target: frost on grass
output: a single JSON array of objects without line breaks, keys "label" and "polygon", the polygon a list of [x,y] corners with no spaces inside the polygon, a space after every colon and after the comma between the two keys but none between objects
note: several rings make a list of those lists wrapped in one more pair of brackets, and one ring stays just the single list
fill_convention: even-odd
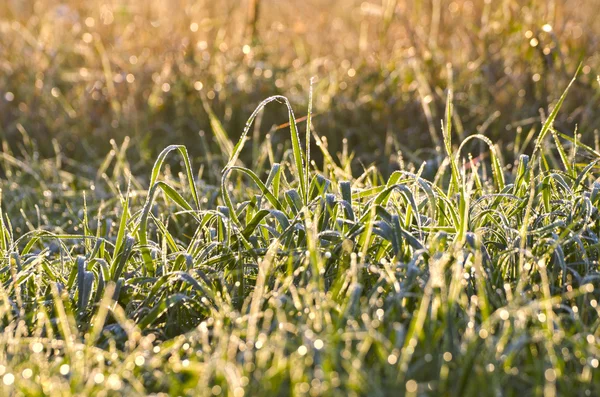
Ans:
[{"label": "frost on grass", "polygon": [[[245,165],[240,158],[251,124],[260,109],[272,101],[287,103],[283,97],[269,99],[254,113],[240,142],[234,146],[224,134],[219,137],[228,151],[219,188],[199,180],[184,146],[169,146],[158,158],[148,180],[135,178],[125,156],[108,155],[100,174],[56,169],[57,162],[26,164],[7,160],[16,185],[3,182],[0,248],[4,262],[0,271],[1,290],[0,385],[2,393],[51,394],[66,390],[85,395],[95,393],[219,395],[348,395],[425,394],[458,395],[532,393],[594,395],[599,392],[598,272],[600,184],[596,183],[598,152],[552,127],[562,97],[542,127],[535,149],[517,148],[514,163],[507,166],[500,149],[483,136],[474,136],[457,148],[451,143],[452,110],[450,94],[443,129],[444,150],[427,159],[437,170],[430,176],[420,164],[408,164],[384,178],[374,167],[353,178],[348,155],[336,158],[308,123],[304,140],[289,105],[290,144],[283,150],[272,147],[269,138],[260,143],[253,161]],[[313,138],[325,161],[317,170],[308,149]],[[486,157],[469,155],[477,139],[486,145]],[[77,189],[61,181],[78,178]]]}]

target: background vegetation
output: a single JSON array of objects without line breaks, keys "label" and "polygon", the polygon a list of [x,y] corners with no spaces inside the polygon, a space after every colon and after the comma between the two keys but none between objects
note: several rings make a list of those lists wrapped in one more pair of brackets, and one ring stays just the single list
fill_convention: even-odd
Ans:
[{"label": "background vegetation", "polygon": [[[206,158],[206,151],[218,151],[204,107],[210,106],[234,141],[241,133],[248,114],[265,98],[278,93],[288,97],[301,116],[305,114],[310,77],[316,77],[314,104],[316,129],[328,140],[334,153],[341,149],[343,137],[364,161],[394,162],[396,152],[403,148],[410,152],[439,144],[439,120],[443,114],[448,78],[448,62],[452,65],[457,136],[462,137],[480,131],[510,145],[520,127],[527,131],[540,122],[540,109],[547,109],[551,100],[558,97],[582,60],[584,68],[556,124],[571,131],[576,123],[590,133],[599,126],[592,110],[597,106],[598,37],[599,23],[591,11],[599,6],[596,0],[566,1],[398,1],[312,0],[300,2],[261,1],[254,35],[248,25],[250,1],[225,0],[217,2],[176,0],[130,1],[5,1],[1,3],[0,65],[2,94],[0,132],[14,148],[25,130],[35,138],[56,139],[67,156],[82,159],[103,157],[110,148],[111,137],[120,144],[127,135],[138,149],[136,155],[147,164],[165,145],[184,142],[194,157]],[[268,110],[259,126],[263,134],[286,120],[279,112]],[[52,145],[44,145],[39,152],[46,156],[53,154]],[[275,145],[285,141],[284,135],[272,134]],[[206,140],[198,138],[203,130]]]},{"label": "background vegetation", "polygon": [[8,395],[276,395],[597,395],[600,391],[599,210],[598,68],[596,0],[564,1],[274,1],[7,1],[0,3],[0,299],[0,395]]}]

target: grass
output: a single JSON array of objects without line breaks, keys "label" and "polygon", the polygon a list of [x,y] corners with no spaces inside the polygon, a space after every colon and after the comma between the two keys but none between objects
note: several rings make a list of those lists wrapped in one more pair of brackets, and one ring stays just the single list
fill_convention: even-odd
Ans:
[{"label": "grass", "polygon": [[[37,142],[52,136],[67,157],[81,161],[103,157],[111,148],[110,139],[120,142],[127,136],[138,150],[128,152],[136,174],[145,173],[164,146],[185,142],[191,156],[209,167],[228,140],[212,141],[215,125],[209,121],[210,108],[220,121],[222,130],[234,143],[243,129],[247,117],[264,98],[285,94],[298,114],[306,112],[310,78],[316,75],[313,123],[334,154],[343,150],[342,136],[364,164],[376,163],[385,176],[398,169],[396,159],[399,150],[416,163],[431,159],[427,149],[441,146],[438,121],[444,117],[447,83],[452,73],[455,132],[461,140],[475,132],[483,133],[507,148],[521,132],[524,136],[545,117],[539,113],[560,95],[582,60],[582,72],[555,124],[561,131],[572,131],[577,124],[586,139],[600,124],[593,110],[599,106],[596,79],[600,69],[597,19],[588,11],[598,9],[598,0],[581,0],[575,8],[570,0],[486,2],[482,1],[314,0],[284,4],[277,0],[261,0],[256,35],[246,33],[248,1],[179,0],[175,8],[171,0],[123,1],[27,0],[0,3],[0,113],[0,136],[16,152],[25,130]],[[268,107],[255,128],[262,136],[269,132],[275,146],[285,143],[285,135],[271,128],[282,123],[281,113]],[[212,164],[204,179],[217,184],[223,164]],[[37,149],[43,158],[55,155],[53,145],[41,145]],[[315,160],[321,161],[320,153],[313,146]]]},{"label": "grass", "polygon": [[236,397],[260,395],[359,396],[600,395],[600,239],[600,161],[598,73],[597,0],[567,1],[401,1],[307,0],[302,2],[177,0],[98,2],[30,0],[0,3],[0,395],[220,395]]},{"label": "grass", "polygon": [[[285,97],[270,97],[254,111],[239,142],[232,148],[221,174],[221,187],[209,185],[196,172],[184,146],[170,145],[158,156],[147,183],[136,177],[128,158],[127,142],[114,148],[97,171],[60,155],[41,161],[30,161],[35,152],[3,153],[2,212],[0,247],[2,254],[1,283],[0,388],[2,395],[88,394],[273,395],[594,395],[600,392],[599,363],[599,218],[598,150],[581,143],[579,136],[563,135],[553,127],[566,90],[538,131],[532,153],[517,151],[515,164],[505,164],[501,150],[483,135],[473,135],[458,146],[452,143],[453,95],[450,89],[440,136],[446,152],[431,159],[438,170],[432,178],[422,176],[426,165],[404,163],[386,179],[373,167],[354,179],[350,172],[351,155],[342,152],[337,160],[311,125],[309,108],[304,142],[290,104]],[[260,140],[253,163],[240,161],[253,122],[267,104],[289,114],[290,146],[275,148],[269,140]],[[325,160],[322,169],[316,169],[310,151],[312,139]],[[469,147],[478,140],[487,145],[486,156],[472,157]]]}]

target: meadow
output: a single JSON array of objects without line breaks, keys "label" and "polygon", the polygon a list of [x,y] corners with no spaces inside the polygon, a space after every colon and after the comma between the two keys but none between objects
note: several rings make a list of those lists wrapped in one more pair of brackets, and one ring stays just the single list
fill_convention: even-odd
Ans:
[{"label": "meadow", "polygon": [[600,118],[594,113],[600,99],[597,0],[567,1],[316,1],[95,1],[8,0],[0,10],[0,395],[17,395],[382,396],[487,395],[592,396],[600,394],[600,276],[598,258],[600,251]]}]

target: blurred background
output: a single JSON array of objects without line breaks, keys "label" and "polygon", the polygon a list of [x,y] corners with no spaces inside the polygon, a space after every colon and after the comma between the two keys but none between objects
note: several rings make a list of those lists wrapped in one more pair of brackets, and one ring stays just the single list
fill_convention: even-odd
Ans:
[{"label": "blurred background", "polygon": [[[298,119],[306,115],[310,80],[314,76],[314,127],[334,154],[347,148],[363,164],[375,163],[384,171],[394,168],[399,152],[417,162],[436,148],[441,137],[440,124],[449,85],[454,91],[456,140],[481,131],[509,149],[517,136],[539,126],[550,105],[560,96],[581,62],[583,69],[560,114],[555,127],[571,135],[576,125],[584,140],[593,141],[600,119],[594,116],[600,93],[598,82],[600,21],[592,10],[600,10],[600,0],[526,1],[359,0],[87,0],[4,0],[0,2],[0,134],[4,151],[18,154],[22,147],[31,146],[36,156],[52,156],[57,150],[76,160],[93,163],[129,137],[129,154],[140,170],[151,166],[154,156],[168,144],[184,143],[195,158],[210,162],[224,144],[214,139],[214,129],[222,127],[233,143],[239,137],[250,114],[264,98],[277,94],[289,97]],[[275,147],[287,145],[286,113],[284,106],[268,105],[254,133],[261,140],[271,139]],[[215,116],[211,125],[209,112]]]}]

